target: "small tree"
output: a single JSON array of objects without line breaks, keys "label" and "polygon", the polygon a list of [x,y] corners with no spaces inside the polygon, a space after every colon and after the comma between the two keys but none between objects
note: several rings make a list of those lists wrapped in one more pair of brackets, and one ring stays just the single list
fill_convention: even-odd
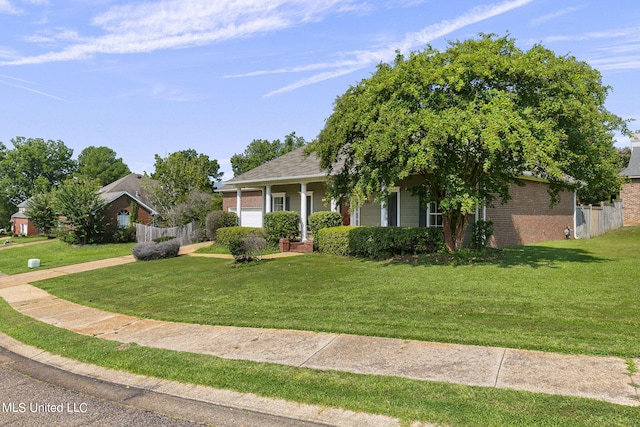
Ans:
[{"label": "small tree", "polygon": [[36,226],[46,234],[49,234],[56,222],[56,215],[53,206],[54,197],[52,193],[42,193],[34,196],[27,201],[27,206],[25,213]]},{"label": "small tree", "polygon": [[66,219],[63,222],[68,228],[74,243],[80,243],[84,244],[97,242],[102,232],[102,227],[104,215],[105,202],[97,192],[100,184],[96,181],[87,181],[79,179],[71,179],[64,182],[57,193],[54,205],[57,212]]}]

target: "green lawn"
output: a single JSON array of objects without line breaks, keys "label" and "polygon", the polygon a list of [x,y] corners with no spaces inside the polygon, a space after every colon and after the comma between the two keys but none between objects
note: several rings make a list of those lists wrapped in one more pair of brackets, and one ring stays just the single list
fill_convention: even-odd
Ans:
[{"label": "green lawn", "polygon": [[16,312],[0,298],[0,331],[26,343],[47,351],[85,362],[119,370],[177,381],[258,394],[264,396],[397,417],[407,426],[415,420],[449,426],[476,426],[481,427],[524,426],[583,427],[602,426],[640,426],[640,408],[622,406],[590,399],[525,392],[514,390],[467,386],[389,377],[360,375],[342,372],[305,369],[262,363],[222,359],[210,356],[142,347],[134,344],[123,348],[120,343],[81,335],[39,322]]},{"label": "green lawn", "polygon": [[230,261],[189,257],[127,265],[48,280],[36,285],[58,296],[78,303],[138,316],[166,320],[197,323],[310,330],[573,353],[640,357],[638,295],[640,228],[625,228],[591,240],[562,241],[505,250],[495,261],[470,265],[428,265],[348,259],[319,254],[265,261],[236,268]]},{"label": "green lawn", "polygon": [[130,255],[133,244],[116,244],[73,246],[58,240],[51,241],[27,246],[9,248],[0,250],[0,272],[7,274],[15,274],[30,271],[27,265],[29,259],[36,258],[41,260],[41,268],[45,269],[120,256]]}]

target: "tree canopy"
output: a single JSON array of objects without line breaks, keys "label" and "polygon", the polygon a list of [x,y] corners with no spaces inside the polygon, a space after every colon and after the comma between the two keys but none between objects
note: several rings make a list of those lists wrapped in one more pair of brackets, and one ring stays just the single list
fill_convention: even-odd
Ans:
[{"label": "tree canopy", "polygon": [[0,142],[0,191],[14,206],[27,199],[36,193],[48,191],[59,186],[67,177],[75,172],[78,164],[72,159],[73,150],[67,147],[63,141],[44,140],[40,138],[31,138],[17,137],[12,139],[13,149],[8,149]]},{"label": "tree canopy", "polygon": [[78,157],[78,176],[85,179],[97,179],[102,187],[117,180],[131,173],[129,167],[123,162],[122,158],[117,158],[116,152],[110,148],[103,146],[96,147],[91,145],[82,150]]},{"label": "tree canopy", "polygon": [[[621,184],[617,174],[618,156],[613,145],[615,131],[627,132],[625,122],[603,106],[610,88],[603,85],[599,71],[571,56],[560,56],[538,44],[526,51],[517,48],[512,38],[481,34],[477,39],[451,42],[445,52],[429,47],[424,51],[411,53],[408,58],[399,53],[393,64],[380,64],[372,76],[351,87],[335,101],[334,110],[317,139],[308,149],[318,154],[322,166],[330,171],[329,192],[336,198],[348,198],[354,207],[370,195],[375,195],[378,201],[386,200],[387,190],[406,177],[417,176],[421,180],[413,190],[438,203],[443,219],[445,238],[448,247],[454,251],[460,246],[465,226],[476,205],[508,200],[510,188],[527,172],[549,181],[553,196],[562,188],[571,188],[577,181],[567,180],[567,175],[586,184],[586,189],[598,188],[590,197],[600,197],[596,193],[614,194]],[[344,165],[333,171],[335,164]]]},{"label": "tree canopy", "polygon": [[186,202],[190,193],[196,191],[213,194],[215,182],[220,180],[223,173],[219,171],[219,164],[217,160],[211,159],[206,155],[198,153],[192,149],[172,153],[165,158],[155,155],[155,169],[151,177],[155,181],[147,180],[143,181],[143,185],[151,198],[155,208],[162,213],[167,213],[176,205]]},{"label": "tree canopy", "polygon": [[242,154],[234,154],[230,159],[234,175],[237,176],[278,157],[305,145],[306,143],[305,138],[296,136],[295,131],[285,136],[284,143],[278,139],[271,141],[263,139],[255,139],[250,143]]}]

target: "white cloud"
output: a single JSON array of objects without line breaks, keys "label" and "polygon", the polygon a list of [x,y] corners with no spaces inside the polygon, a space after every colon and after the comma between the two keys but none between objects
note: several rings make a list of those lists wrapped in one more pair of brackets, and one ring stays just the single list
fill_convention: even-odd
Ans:
[{"label": "white cloud", "polygon": [[539,25],[551,20],[555,19],[564,15],[572,13],[581,9],[581,7],[570,7],[572,8],[567,8],[559,10],[555,12],[533,19],[531,22],[534,25]]},{"label": "white cloud", "polygon": [[21,13],[20,9],[19,9],[12,4],[9,0],[0,0],[0,14],[4,13],[9,14],[16,14]]},{"label": "white cloud", "polygon": [[68,41],[70,45],[60,50],[0,63],[6,65],[36,64],[45,62],[81,60],[99,54],[117,54],[146,53],[164,49],[172,49],[199,46],[236,38],[249,37],[321,20],[329,14],[343,12],[357,0],[325,0],[321,2],[314,0],[197,0],[165,0],[159,2],[115,7],[93,19],[92,24],[102,30],[104,35],[96,37],[81,37],[69,30],[60,31],[56,34],[34,36],[31,41]]},{"label": "white cloud", "polygon": [[[270,92],[265,95],[267,97],[291,91],[315,83],[348,74],[380,62],[388,61],[394,58],[396,50],[404,52],[423,46],[436,39],[444,36],[465,27],[491,18],[524,6],[532,2],[534,0],[511,0],[484,6],[476,7],[465,13],[451,20],[446,20],[426,27],[420,31],[407,34],[404,39],[378,49],[357,51],[345,54],[352,59],[337,61],[333,63],[315,64],[287,69],[278,70],[274,72],[295,72],[324,68],[333,69],[298,81],[286,86]],[[267,71],[244,74],[245,76],[271,73]]]}]

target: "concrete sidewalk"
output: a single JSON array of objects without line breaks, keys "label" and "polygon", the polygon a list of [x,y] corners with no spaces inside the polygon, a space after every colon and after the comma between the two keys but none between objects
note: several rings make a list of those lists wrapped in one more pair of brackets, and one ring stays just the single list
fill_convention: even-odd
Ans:
[{"label": "concrete sidewalk", "polygon": [[[591,398],[623,405],[640,406],[638,390],[633,384],[640,384],[640,373],[630,373],[624,358],[566,355],[512,349],[436,343],[395,339],[300,331],[196,325],[142,319],[81,306],[55,297],[29,284],[30,281],[131,262],[133,257],[121,257],[112,259],[27,273],[13,276],[0,277],[0,295],[17,311],[44,322],[79,333],[125,343],[133,342],[145,346],[213,355],[217,357],[275,363],[306,368],[338,370],[364,374],[397,376],[422,380],[438,381],[479,386],[505,388]],[[188,248],[182,253],[189,253],[192,248]]]}]

